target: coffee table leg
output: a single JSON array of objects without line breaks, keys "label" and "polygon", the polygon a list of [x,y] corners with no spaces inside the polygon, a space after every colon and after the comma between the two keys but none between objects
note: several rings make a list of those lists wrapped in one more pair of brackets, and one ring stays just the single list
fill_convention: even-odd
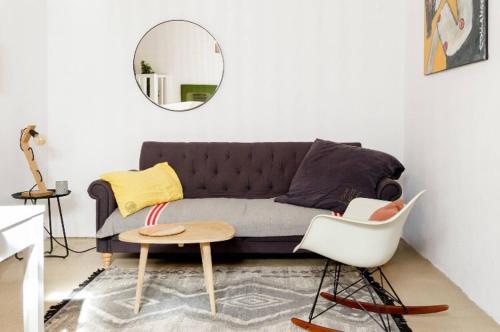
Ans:
[{"label": "coffee table leg", "polygon": [[212,317],[214,317],[216,312],[215,297],[214,293],[213,276],[210,243],[200,243],[200,245],[204,275],[206,289],[209,296],[211,312]]},{"label": "coffee table leg", "polygon": [[141,299],[145,270],[147,261],[149,246],[149,244],[141,244],[139,264],[138,273],[136,293],[136,298],[135,303],[134,312],[136,315],[139,311]]}]

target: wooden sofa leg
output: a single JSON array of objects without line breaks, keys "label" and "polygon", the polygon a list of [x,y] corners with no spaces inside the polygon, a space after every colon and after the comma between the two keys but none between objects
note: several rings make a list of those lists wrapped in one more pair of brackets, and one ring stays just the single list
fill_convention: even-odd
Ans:
[{"label": "wooden sofa leg", "polygon": [[109,268],[111,264],[112,253],[103,253],[102,255],[104,268]]}]

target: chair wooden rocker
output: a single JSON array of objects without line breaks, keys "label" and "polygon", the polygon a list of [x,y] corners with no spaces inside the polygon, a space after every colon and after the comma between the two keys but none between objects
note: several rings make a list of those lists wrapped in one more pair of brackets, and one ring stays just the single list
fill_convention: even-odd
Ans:
[{"label": "chair wooden rocker", "polygon": [[[305,249],[319,254],[327,258],[316,296],[307,322],[297,318],[292,318],[293,324],[310,331],[338,331],[332,329],[313,324],[312,320],[339,304],[355,309],[363,310],[385,331],[391,331],[390,315],[408,315],[434,313],[448,310],[448,305],[408,306],[403,303],[383,272],[381,267],[391,259],[397,248],[404,225],[410,212],[416,201],[423,194],[423,190],[406,204],[404,208],[391,218],[382,222],[368,220],[373,212],[390,202],[364,198],[357,198],[351,201],[342,217],[327,215],[319,215],[313,218],[306,233],[301,242],[294,250]],[[345,285],[340,281],[341,271],[344,265],[348,265],[358,268],[361,277],[355,282]],[[321,292],[325,276],[329,270],[330,261],[336,262],[333,271],[333,293]],[[334,304],[315,315],[317,300],[320,295]],[[353,296],[362,290],[368,291],[372,303],[359,301]],[[377,295],[384,303],[377,302]],[[379,282],[374,281],[378,278]]]}]

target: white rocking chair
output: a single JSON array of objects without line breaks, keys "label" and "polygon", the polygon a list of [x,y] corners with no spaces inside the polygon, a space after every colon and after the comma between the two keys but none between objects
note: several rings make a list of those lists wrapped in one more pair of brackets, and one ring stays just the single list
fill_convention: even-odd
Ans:
[{"label": "white rocking chair", "polygon": [[[313,218],[301,242],[294,250],[305,249],[321,255],[327,258],[320,284],[310,313],[308,322],[292,317],[292,322],[296,325],[310,331],[337,331],[313,324],[312,320],[338,304],[367,312],[384,331],[390,331],[389,315],[404,315],[434,313],[448,310],[448,305],[416,306],[405,306],[384,274],[381,267],[391,259],[397,248],[404,225],[411,210],[417,200],[425,191],[422,191],[406,204],[403,209],[391,218],[385,221],[369,221],[369,217],[376,210],[390,202],[364,198],[356,198],[351,201],[342,217],[330,215],[319,215]],[[360,270],[361,278],[356,282],[344,287],[339,280],[342,265],[352,265]],[[333,294],[320,291],[331,260],[337,263],[333,271]],[[335,304],[315,316],[314,312],[319,295]],[[352,296],[364,288],[369,291],[372,303],[358,301]],[[378,294],[383,299],[385,304],[376,303],[374,294]],[[380,283],[375,282],[374,278],[378,272]],[[390,291],[384,289],[384,284],[389,286]]]}]

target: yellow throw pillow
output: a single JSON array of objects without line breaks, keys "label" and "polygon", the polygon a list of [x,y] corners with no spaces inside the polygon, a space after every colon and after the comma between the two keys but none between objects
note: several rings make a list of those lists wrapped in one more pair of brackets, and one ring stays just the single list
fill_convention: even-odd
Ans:
[{"label": "yellow throw pillow", "polygon": [[101,179],[110,183],[116,199],[120,213],[123,217],[127,217],[145,207],[161,203],[183,199],[183,191],[181,183],[175,171],[167,162],[163,162],[143,171],[122,171],[106,173],[101,176]]}]

